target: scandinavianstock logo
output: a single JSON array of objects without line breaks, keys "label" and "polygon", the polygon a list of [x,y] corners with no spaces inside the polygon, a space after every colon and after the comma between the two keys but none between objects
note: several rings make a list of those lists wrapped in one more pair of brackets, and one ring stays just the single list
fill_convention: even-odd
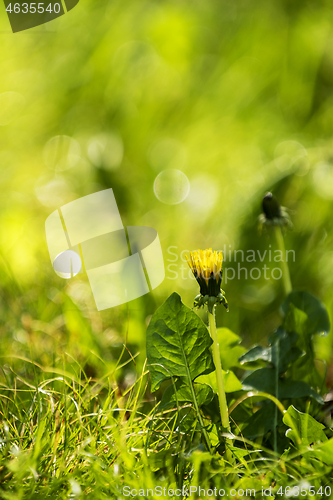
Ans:
[{"label": "scandinavianstock logo", "polygon": [[162,251],[159,238],[155,229],[143,226],[130,226],[124,227],[112,189],[107,189],[78,199],[67,204],[52,213],[47,219],[45,224],[47,244],[52,264],[55,271],[59,276],[65,279],[73,278],[79,273],[86,273],[89,281],[98,311],[120,305],[145,295],[162,283],[165,277],[165,271]]},{"label": "scandinavianstock logo", "polygon": [[79,0],[46,0],[41,2],[37,1],[18,0],[4,0],[6,11],[8,15],[12,30],[14,33],[29,29],[46,23],[63,15],[74,8],[79,2]]}]

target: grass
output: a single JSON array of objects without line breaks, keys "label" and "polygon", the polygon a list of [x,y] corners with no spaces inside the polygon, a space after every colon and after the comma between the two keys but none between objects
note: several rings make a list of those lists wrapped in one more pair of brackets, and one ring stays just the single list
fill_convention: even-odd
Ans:
[{"label": "grass", "polygon": [[[139,371],[136,366],[137,353],[133,354],[124,346],[114,368],[97,378],[89,377],[82,365],[66,354],[49,367],[21,357],[2,357],[1,380],[1,441],[0,492],[3,499],[89,498],[94,499],[120,498],[130,490],[153,489],[157,486],[169,489],[196,487],[224,489],[227,493],[231,488],[256,489],[256,497],[262,497],[262,488],[298,487],[313,485],[315,490],[332,484],[332,468],[311,458],[305,458],[300,450],[281,456],[258,441],[253,442],[243,438],[241,432],[235,437],[234,446],[238,451],[237,464],[232,465],[225,461],[223,452],[212,455],[201,444],[200,431],[196,428],[187,434],[176,427],[175,413],[190,419],[193,411],[190,403],[179,408],[159,411],[148,388],[148,374],[145,364]],[[130,367],[136,380],[125,388],[118,375]],[[236,411],[234,407],[231,415],[233,423]]]},{"label": "grass", "polygon": [[48,496],[60,498],[68,498],[68,494],[72,492],[74,497],[80,497],[79,493],[90,494],[95,498],[104,497],[119,493],[119,488],[125,479],[134,484],[136,474],[141,468],[138,464],[138,458],[144,453],[144,439],[150,417],[141,415],[142,395],[148,379],[144,373],[139,376],[134,385],[121,395],[113,373],[107,374],[100,380],[92,380],[87,377],[82,367],[78,366],[78,378],[66,373],[66,362],[63,369],[51,375],[32,362],[25,375],[16,374],[12,368],[8,374],[6,367],[2,371],[7,383],[2,384],[2,415],[3,421],[1,450],[3,455],[1,474],[2,494],[4,498],[44,498]]},{"label": "grass", "polygon": [[[158,427],[153,430],[151,424],[154,419],[154,409],[143,415],[142,408],[153,403],[144,398],[147,381],[146,372],[139,374],[134,385],[121,395],[112,373],[97,381],[88,380],[83,370],[79,368],[80,379],[67,375],[46,377],[38,365],[31,368],[31,373],[35,372],[35,379],[28,380],[15,373],[2,370],[8,384],[2,384],[1,412],[2,416],[1,444],[2,464],[0,469],[1,497],[5,499],[86,498],[102,499],[122,497],[124,485],[137,490],[160,486],[174,489],[192,486],[230,490],[232,486],[236,488],[256,488],[257,496],[261,496],[262,487],[270,487],[272,479],[279,487],[298,486],[306,481],[318,489],[322,486],[331,485],[332,471],[326,465],[317,463],[316,467],[302,458],[301,453],[295,453],[285,459],[276,456],[272,450],[265,450],[260,444],[246,441],[243,457],[235,469],[225,463],[221,457],[212,457],[193,441],[193,449],[188,453],[182,453],[183,437],[170,429],[170,412],[165,413]],[[231,471],[239,474],[242,479],[232,480]],[[174,453],[167,453],[171,448]]]}]

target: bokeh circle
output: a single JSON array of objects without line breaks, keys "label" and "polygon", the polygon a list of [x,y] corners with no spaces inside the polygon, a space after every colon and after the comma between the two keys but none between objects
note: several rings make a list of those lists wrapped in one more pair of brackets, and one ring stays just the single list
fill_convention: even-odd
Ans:
[{"label": "bokeh circle", "polygon": [[184,201],[187,197],[190,191],[190,183],[186,175],[182,171],[175,169],[168,169],[159,173],[154,182],[154,192],[157,199],[163,203],[171,205],[178,204]]},{"label": "bokeh circle", "polygon": [[75,276],[80,272],[82,265],[81,259],[79,255],[75,251],[71,250],[67,250],[61,253],[54,259],[53,267],[57,275],[65,279],[69,279]]}]

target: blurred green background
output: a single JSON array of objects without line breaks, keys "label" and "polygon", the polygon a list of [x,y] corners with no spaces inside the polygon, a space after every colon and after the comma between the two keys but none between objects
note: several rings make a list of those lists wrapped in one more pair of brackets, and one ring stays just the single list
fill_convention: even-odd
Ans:
[{"label": "blurred green background", "polygon": [[[276,248],[274,239],[256,231],[262,196],[270,189],[289,210],[295,229],[285,235],[286,248],[295,250],[295,261],[289,265],[294,289],[307,289],[321,298],[332,313],[333,256],[332,231],[333,189],[333,4],[329,1],[268,0],[206,1],[103,1],[82,0],[71,12],[49,24],[13,35],[3,5],[0,10],[0,236],[0,280],[1,364],[11,370],[12,356],[33,359],[44,367],[82,364],[90,377],[97,377],[116,363],[126,337],[131,354],[140,353],[138,364],[142,366],[145,356],[145,329],[150,316],[172,291],[180,293],[189,307],[199,290],[189,273],[182,251],[207,247],[262,251]],[[113,188],[125,225],[147,225],[157,229],[165,256],[166,279],[154,292],[128,304],[98,313],[85,276],[80,275],[67,282],[53,272],[46,244],[44,226],[46,217],[58,207],[77,198],[107,188]],[[277,280],[245,279],[243,275],[223,285],[230,304],[229,315],[220,307],[217,326],[227,326],[244,338],[244,345],[263,341],[279,323],[278,308],[283,299],[282,284]],[[317,340],[318,357],[332,363],[332,337]],[[125,385],[133,380],[132,365],[121,374]],[[266,261],[243,264],[249,268],[275,265]],[[226,256],[224,268],[238,266]],[[333,377],[329,370],[328,384]]]}]

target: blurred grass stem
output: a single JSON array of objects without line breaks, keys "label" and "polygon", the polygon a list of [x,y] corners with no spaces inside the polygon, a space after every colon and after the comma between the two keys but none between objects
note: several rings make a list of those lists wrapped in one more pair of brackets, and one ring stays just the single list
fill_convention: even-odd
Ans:
[{"label": "blurred grass stem", "polygon": [[284,239],[280,226],[276,226],[274,227],[275,235],[278,247],[282,254],[282,259],[283,259],[281,263],[282,273],[282,278],[284,290],[286,295],[290,295],[289,294],[292,290],[292,286],[290,276],[289,269],[286,257],[286,252],[285,248]]},{"label": "blurred grass stem", "polygon": [[[281,252],[282,256],[281,269],[282,267],[282,278],[285,295],[288,296],[292,290],[292,286],[290,277],[289,268],[286,257],[286,253],[283,234],[280,226],[274,226],[275,235],[278,247]],[[277,407],[275,407],[274,420],[275,423],[274,428],[274,449],[275,453],[278,453],[277,442],[277,427],[278,423],[277,418]],[[276,398],[279,399],[279,369],[277,365],[275,368],[275,386]],[[276,346],[278,350],[277,360],[279,361],[279,354],[280,346],[278,341]]]}]

